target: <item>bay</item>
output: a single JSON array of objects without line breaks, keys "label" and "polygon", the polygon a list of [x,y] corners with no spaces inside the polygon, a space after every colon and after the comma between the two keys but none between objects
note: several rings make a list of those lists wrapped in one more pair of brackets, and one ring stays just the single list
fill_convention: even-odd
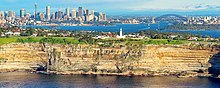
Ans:
[{"label": "bay", "polygon": [[158,30],[156,29],[160,29],[167,26],[169,24],[165,23],[160,23],[162,24],[151,24],[149,27],[148,24],[116,24],[113,26],[60,26],[56,27],[46,26],[35,26],[31,25],[27,26],[22,26],[25,28],[29,27],[38,28],[55,29],[62,30],[83,31],[83,30],[90,31],[94,31],[111,32],[119,32],[119,29],[122,28],[124,33],[132,33],[137,32],[141,30],[154,30],[162,32],[169,32],[186,33],[195,34],[199,34],[203,36],[209,36],[215,38],[219,38],[220,36],[220,30]]}]

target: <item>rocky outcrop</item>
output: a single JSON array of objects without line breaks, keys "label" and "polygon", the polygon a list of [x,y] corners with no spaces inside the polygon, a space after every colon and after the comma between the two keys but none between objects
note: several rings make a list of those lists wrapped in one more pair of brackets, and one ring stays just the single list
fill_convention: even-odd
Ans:
[{"label": "rocky outcrop", "polygon": [[145,46],[137,44],[128,44],[130,45],[122,44],[114,45],[114,47],[106,47],[95,45],[63,45],[55,44],[57,45],[43,44],[10,44],[8,45],[2,45],[0,52],[0,58],[4,58],[0,64],[0,69],[12,69],[10,68],[19,69],[31,69],[32,66],[41,65],[46,65],[49,72],[53,72],[59,74],[105,74],[128,75],[174,75],[183,76],[187,74],[194,75],[198,73],[202,73],[207,72],[209,67],[211,66],[208,61],[210,57],[217,52],[212,51],[209,49],[195,50],[182,47],[182,46],[148,45]]},{"label": "rocky outcrop", "polygon": [[154,45],[142,46],[133,46],[133,49],[129,46],[109,48],[105,48],[92,46],[82,45],[75,45],[73,46],[65,46],[57,48],[58,47],[53,47],[49,53],[49,59],[50,65],[48,66],[50,71],[57,71],[64,74],[66,72],[69,74],[81,74],[79,73],[86,74],[120,74],[149,75],[178,75],[202,73],[207,72],[210,65],[208,61],[211,56],[217,52],[211,52],[211,50],[192,50],[185,48],[173,46],[158,46]]},{"label": "rocky outcrop", "polygon": [[47,63],[47,58],[48,58],[46,53],[45,52],[41,50],[41,44],[8,44],[4,45],[1,45],[0,48],[0,72],[16,71],[21,70],[33,70],[33,68],[40,66],[38,65],[43,65]]},{"label": "rocky outcrop", "polygon": [[211,63],[211,67],[208,69],[210,74],[212,74],[213,77],[218,77],[220,74],[220,52],[214,55],[210,58],[209,63]]}]

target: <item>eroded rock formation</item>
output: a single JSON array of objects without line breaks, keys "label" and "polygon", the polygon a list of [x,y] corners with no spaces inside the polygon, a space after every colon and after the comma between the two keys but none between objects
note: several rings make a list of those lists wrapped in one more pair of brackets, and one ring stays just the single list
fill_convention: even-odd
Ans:
[{"label": "eroded rock formation", "polygon": [[45,44],[10,44],[8,45],[2,45],[0,49],[0,58],[3,58],[0,64],[0,70],[5,69],[31,69],[31,66],[39,65],[39,64],[43,66],[43,64],[47,66],[48,71],[63,74],[111,74],[148,75],[180,75],[188,73],[206,72],[210,66],[209,62],[209,58],[217,52],[212,51],[209,49],[196,50],[180,47],[182,46],[168,46],[148,45],[144,46],[135,44],[131,45],[117,45],[113,47],[106,47],[95,45],[63,45],[55,44],[57,45]]}]

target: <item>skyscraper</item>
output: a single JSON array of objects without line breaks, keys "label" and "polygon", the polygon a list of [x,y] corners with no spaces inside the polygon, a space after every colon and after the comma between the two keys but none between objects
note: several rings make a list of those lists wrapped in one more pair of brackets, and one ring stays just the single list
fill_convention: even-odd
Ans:
[{"label": "skyscraper", "polygon": [[83,11],[82,7],[79,7],[78,10],[78,17],[83,17]]},{"label": "skyscraper", "polygon": [[100,16],[100,13],[98,12],[94,12],[94,16],[100,17],[98,16]]},{"label": "skyscraper", "polygon": [[89,14],[89,10],[87,8],[85,12],[86,16],[90,15]]},{"label": "skyscraper", "polygon": [[94,15],[95,11],[93,9],[91,12],[91,15],[95,16]]},{"label": "skyscraper", "polygon": [[49,20],[50,20],[50,6],[46,6],[46,19]]},{"label": "skyscraper", "polygon": [[72,18],[76,18],[77,13],[76,10],[73,9],[72,12],[72,16],[71,14]]},{"label": "skyscraper", "polygon": [[40,13],[39,16],[40,16],[40,20],[43,20],[45,18],[44,15],[45,17],[44,13]]},{"label": "skyscraper", "polygon": [[31,16],[31,14],[27,13],[26,12],[25,17],[29,19]]},{"label": "skyscraper", "polygon": [[70,17],[70,12],[69,8],[66,8],[66,12],[65,13],[67,17]]},{"label": "skyscraper", "polygon": [[63,12],[61,11],[59,11],[55,13],[55,18],[58,20],[62,19],[63,15]]},{"label": "skyscraper", "polygon": [[9,10],[7,16],[10,17],[14,17],[14,15],[13,11],[10,10],[10,12]]},{"label": "skyscraper", "polygon": [[37,18],[37,3],[34,4],[35,8],[35,16],[33,17]]},{"label": "skyscraper", "polygon": [[103,21],[103,15],[100,11],[99,15],[98,19],[100,20],[98,21]]},{"label": "skyscraper", "polygon": [[25,15],[25,9],[21,9],[20,12],[20,18],[24,17]]},{"label": "skyscraper", "polygon": [[53,21],[55,18],[55,13],[52,13],[51,18]]},{"label": "skyscraper", "polygon": [[106,13],[103,13],[103,21],[106,21],[107,20]]}]

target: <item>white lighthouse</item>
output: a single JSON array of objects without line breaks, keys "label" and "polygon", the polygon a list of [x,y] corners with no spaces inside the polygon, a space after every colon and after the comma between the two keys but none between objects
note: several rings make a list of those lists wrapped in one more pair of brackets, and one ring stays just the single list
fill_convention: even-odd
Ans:
[{"label": "white lighthouse", "polygon": [[125,38],[125,36],[123,36],[123,31],[121,27],[120,30],[120,35],[117,35],[117,38]]},{"label": "white lighthouse", "polygon": [[123,36],[123,31],[121,27],[120,30],[120,36]]}]

